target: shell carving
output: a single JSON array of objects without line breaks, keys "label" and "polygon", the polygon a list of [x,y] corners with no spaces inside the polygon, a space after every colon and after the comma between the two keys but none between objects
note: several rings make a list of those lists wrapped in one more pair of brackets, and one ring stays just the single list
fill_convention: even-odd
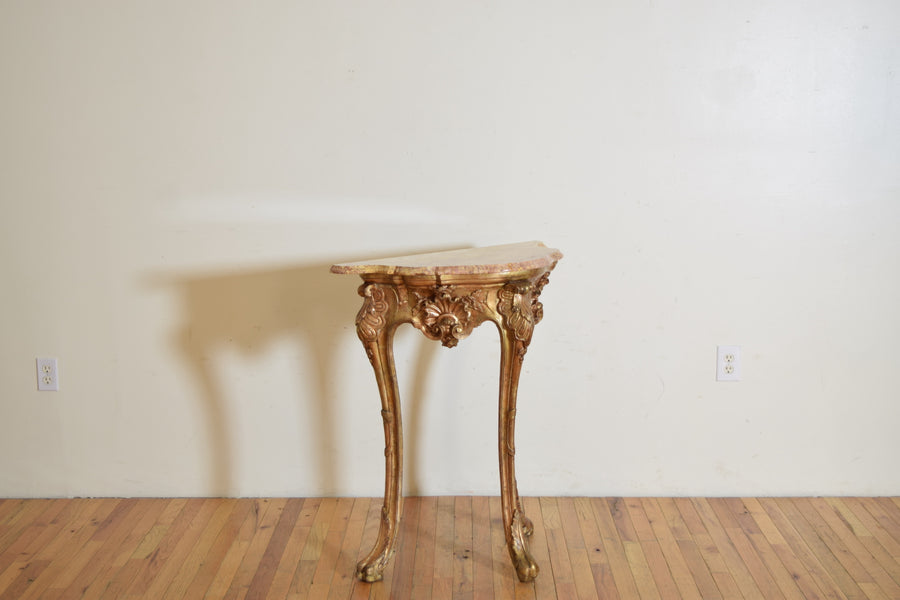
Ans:
[{"label": "shell carving", "polygon": [[429,297],[414,292],[418,299],[414,312],[414,324],[429,338],[441,341],[444,347],[455,347],[460,340],[468,336],[477,323],[472,314],[484,310],[484,291],[476,290],[465,296],[456,296],[451,286],[437,286]]}]

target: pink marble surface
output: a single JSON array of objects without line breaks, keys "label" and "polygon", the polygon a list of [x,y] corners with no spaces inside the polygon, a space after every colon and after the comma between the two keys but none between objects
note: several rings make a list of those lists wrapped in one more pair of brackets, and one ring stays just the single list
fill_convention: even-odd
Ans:
[{"label": "pink marble surface", "polygon": [[540,241],[518,243],[403,256],[374,259],[363,261],[336,264],[331,267],[331,272],[339,274],[355,274],[442,275],[493,274],[549,267],[563,256],[559,250],[547,247]]}]

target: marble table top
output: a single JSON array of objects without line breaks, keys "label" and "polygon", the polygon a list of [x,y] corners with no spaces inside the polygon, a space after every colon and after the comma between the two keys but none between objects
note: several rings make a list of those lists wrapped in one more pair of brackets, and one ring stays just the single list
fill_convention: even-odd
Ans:
[{"label": "marble table top", "polygon": [[341,274],[451,275],[484,274],[497,274],[550,267],[563,256],[559,250],[547,247],[540,241],[527,242],[402,256],[374,259],[363,261],[336,264],[331,267],[331,272]]}]

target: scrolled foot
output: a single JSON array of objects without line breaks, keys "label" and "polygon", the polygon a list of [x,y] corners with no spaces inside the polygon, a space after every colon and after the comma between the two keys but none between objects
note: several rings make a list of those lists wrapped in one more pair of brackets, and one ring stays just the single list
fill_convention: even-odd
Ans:
[{"label": "scrolled foot", "polygon": [[372,583],[383,579],[383,573],[386,565],[386,561],[378,560],[370,562],[362,561],[357,566],[356,575],[358,579],[365,582]]},{"label": "scrolled foot", "polygon": [[528,550],[525,538],[533,533],[533,523],[517,509],[514,514],[510,529],[510,537],[509,552],[519,580],[524,583],[532,582],[537,576],[539,571],[538,566]]},{"label": "scrolled foot", "polygon": [[528,551],[524,547],[521,555],[514,557],[513,560],[519,581],[526,583],[534,581],[538,574],[539,570],[538,566]]}]

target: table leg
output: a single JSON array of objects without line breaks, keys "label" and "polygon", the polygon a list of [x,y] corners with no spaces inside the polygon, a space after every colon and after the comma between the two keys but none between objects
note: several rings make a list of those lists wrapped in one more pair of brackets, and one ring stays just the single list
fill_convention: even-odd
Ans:
[{"label": "table leg", "polygon": [[359,291],[366,299],[357,321],[358,333],[373,366],[381,398],[385,443],[385,490],[378,536],[371,551],[357,566],[357,577],[367,583],[382,580],[384,570],[393,554],[398,531],[402,505],[402,463],[403,453],[400,402],[393,353],[393,339],[398,323],[392,321],[393,310],[388,310],[384,290],[364,287]]},{"label": "table leg", "polygon": [[500,325],[501,347],[501,364],[499,414],[499,444],[501,503],[504,529],[509,553],[520,581],[525,582],[533,581],[538,573],[539,569],[528,549],[526,540],[533,532],[533,524],[524,514],[518,492],[515,474],[515,423],[517,390],[519,377],[526,344],[517,337],[513,329]]}]

